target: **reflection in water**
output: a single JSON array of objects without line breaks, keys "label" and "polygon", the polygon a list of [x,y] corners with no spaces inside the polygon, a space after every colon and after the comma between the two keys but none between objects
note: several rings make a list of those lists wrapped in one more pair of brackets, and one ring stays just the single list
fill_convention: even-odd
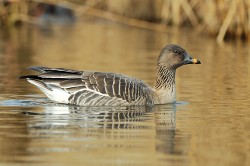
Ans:
[{"label": "reflection in water", "polygon": [[175,154],[176,152],[174,145],[175,139],[175,125],[176,105],[168,105],[166,106],[157,106],[157,108],[155,113],[156,133],[156,138],[159,142],[156,146],[156,151],[160,152],[164,154]]},{"label": "reflection in water", "polygon": [[[138,158],[141,164],[146,161],[140,159],[151,155],[160,154],[176,154],[174,145],[175,139],[175,123],[176,105],[160,105],[152,107],[141,106],[125,107],[82,107],[52,104],[47,99],[37,96],[27,96],[24,101],[25,96],[21,96],[22,99],[2,100],[0,105],[8,109],[12,115],[10,119],[14,116],[21,119],[15,119],[12,124],[8,122],[11,129],[16,129],[15,133],[11,134],[7,131],[0,129],[0,133],[8,135],[8,138],[1,138],[0,143],[5,142],[4,152],[0,150],[0,156],[8,156],[14,152],[23,155],[46,155],[47,153],[78,152],[92,154],[98,153],[100,149],[105,148],[107,152],[112,154],[105,157],[101,157],[94,162],[101,163],[104,161],[111,162],[114,158],[113,152],[119,150],[126,154],[126,151],[131,151],[131,154],[122,158],[123,162],[131,162],[135,159],[131,156],[140,154],[139,152],[145,148],[150,149],[150,152],[142,153]],[[87,157],[82,160],[88,163],[93,163]],[[7,122],[0,120],[0,126]],[[20,152],[13,149],[20,146]],[[19,158],[25,162],[30,162],[30,160]],[[19,144],[12,145],[16,140]],[[15,107],[17,107],[17,111],[13,111]],[[17,162],[14,158],[11,162]],[[22,142],[17,141],[19,138]],[[20,96],[16,96],[18,99]],[[157,161],[151,161],[154,163]]]},{"label": "reflection in water", "polygon": [[44,107],[44,111],[42,113],[40,112],[28,111],[23,113],[30,116],[34,116],[39,119],[38,124],[36,120],[30,123],[28,127],[35,128],[49,128],[51,127],[56,128],[60,128],[69,126],[74,127],[80,127],[85,128],[83,127],[100,128],[130,128],[131,122],[138,122],[144,120],[141,119],[146,112],[151,110],[151,108],[143,107],[102,107],[104,108],[98,107],[86,107],[70,106],[57,105],[53,106],[48,106]]}]

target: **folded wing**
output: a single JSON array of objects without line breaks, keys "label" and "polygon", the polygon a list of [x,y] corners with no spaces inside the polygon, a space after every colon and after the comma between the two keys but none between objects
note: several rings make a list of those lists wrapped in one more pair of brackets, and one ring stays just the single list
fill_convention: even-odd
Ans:
[{"label": "folded wing", "polygon": [[[86,106],[93,105],[93,106],[104,105],[116,106],[121,105],[152,105],[151,88],[147,84],[140,80],[127,76],[119,74],[98,72],[78,71],[74,70],[70,70],[59,68],[35,67],[30,67],[29,69],[37,71],[41,73],[40,75],[36,76],[32,75],[28,76],[24,76],[21,78],[27,78],[29,82],[35,85],[45,93],[51,100],[64,103],[71,104]],[[58,98],[64,98],[59,100]]]}]

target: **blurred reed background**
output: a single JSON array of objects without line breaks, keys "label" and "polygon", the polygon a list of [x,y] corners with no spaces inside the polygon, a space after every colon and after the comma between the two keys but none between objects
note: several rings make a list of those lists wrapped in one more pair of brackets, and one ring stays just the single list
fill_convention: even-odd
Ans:
[{"label": "blurred reed background", "polygon": [[54,15],[55,7],[60,7],[66,9],[77,17],[86,14],[96,16],[126,24],[156,31],[167,31],[169,26],[173,27],[182,28],[187,27],[194,28],[197,32],[214,37],[219,43],[227,39],[236,39],[249,40],[250,36],[250,0],[0,0],[0,27],[6,27],[16,25],[25,22],[36,24],[39,17],[45,13],[43,12],[49,12]]}]

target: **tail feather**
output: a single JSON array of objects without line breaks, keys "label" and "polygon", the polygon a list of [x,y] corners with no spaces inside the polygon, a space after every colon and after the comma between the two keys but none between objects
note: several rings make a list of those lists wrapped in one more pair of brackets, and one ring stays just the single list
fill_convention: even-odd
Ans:
[{"label": "tail feather", "polygon": [[43,73],[39,76],[42,78],[50,78],[65,79],[72,79],[81,78],[81,74],[68,72],[53,71],[49,71],[45,73]]},{"label": "tail feather", "polygon": [[46,91],[52,91],[52,89],[47,86],[42,80],[33,79],[31,78],[27,78],[27,81],[34,85],[44,92],[46,93]]},{"label": "tail feather", "polygon": [[44,83],[44,81],[43,80],[39,80],[27,78],[27,81],[39,88],[40,90],[44,92],[47,97],[51,99],[50,100],[60,103],[66,103],[66,104],[68,103],[68,99],[70,95],[70,94],[59,87]]},{"label": "tail feather", "polygon": [[67,91],[60,85],[62,82],[70,80],[70,81],[75,80],[81,79],[82,73],[84,72],[74,70],[70,70],[61,68],[52,68],[37,66],[33,66],[28,68],[28,69],[39,72],[41,74],[35,75],[29,75],[19,77],[22,79],[27,79],[27,81],[39,88],[42,91],[53,101],[55,101],[61,103],[68,103],[68,99],[70,95],[71,94]]},{"label": "tail feather", "polygon": [[33,66],[29,67],[26,69],[36,71],[41,73],[45,73],[47,68],[48,69],[50,68],[39,66]]},{"label": "tail feather", "polygon": [[21,76],[20,79],[25,79],[31,78],[29,79],[43,80],[54,79],[58,79],[58,81],[66,79],[77,79],[81,78],[82,72],[82,71],[71,70],[60,68],[51,68],[39,66],[34,66],[27,68],[27,69],[39,72],[42,74],[35,75],[31,75]]},{"label": "tail feather", "polygon": [[21,76],[18,78],[23,79],[29,79],[27,78],[36,79],[41,79],[39,76],[35,75],[28,75],[24,76]]},{"label": "tail feather", "polygon": [[81,71],[73,70],[66,69],[62,68],[51,68],[39,66],[32,66],[26,69],[36,71],[42,73],[53,72],[68,73],[76,74],[80,74],[82,73]]}]

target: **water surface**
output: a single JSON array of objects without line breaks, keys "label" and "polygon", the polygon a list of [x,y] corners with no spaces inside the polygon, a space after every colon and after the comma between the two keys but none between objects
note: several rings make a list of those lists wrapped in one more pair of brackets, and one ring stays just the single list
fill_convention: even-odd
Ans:
[{"label": "water surface", "polygon": [[[14,28],[1,30],[0,35],[0,145],[0,163],[6,165],[22,164],[27,165],[43,165],[47,164],[60,165],[183,165],[233,165],[248,165],[250,161],[250,115],[249,111],[250,101],[250,83],[249,74],[250,70],[249,45],[238,42],[228,42],[220,47],[211,39],[189,30],[170,30],[170,33],[160,33],[131,27],[93,18],[85,18],[77,21],[73,26],[52,26],[48,28],[26,25],[18,29]],[[177,104],[161,105],[150,107],[77,107],[53,104],[38,90],[24,80],[19,80],[18,77],[25,74],[31,74],[25,68],[36,65],[69,68],[83,70],[116,72],[140,78],[153,85],[155,77],[156,60],[162,47],[170,43],[176,43],[182,45],[192,56],[201,60],[203,65],[190,65],[180,68],[177,73]]]}]

